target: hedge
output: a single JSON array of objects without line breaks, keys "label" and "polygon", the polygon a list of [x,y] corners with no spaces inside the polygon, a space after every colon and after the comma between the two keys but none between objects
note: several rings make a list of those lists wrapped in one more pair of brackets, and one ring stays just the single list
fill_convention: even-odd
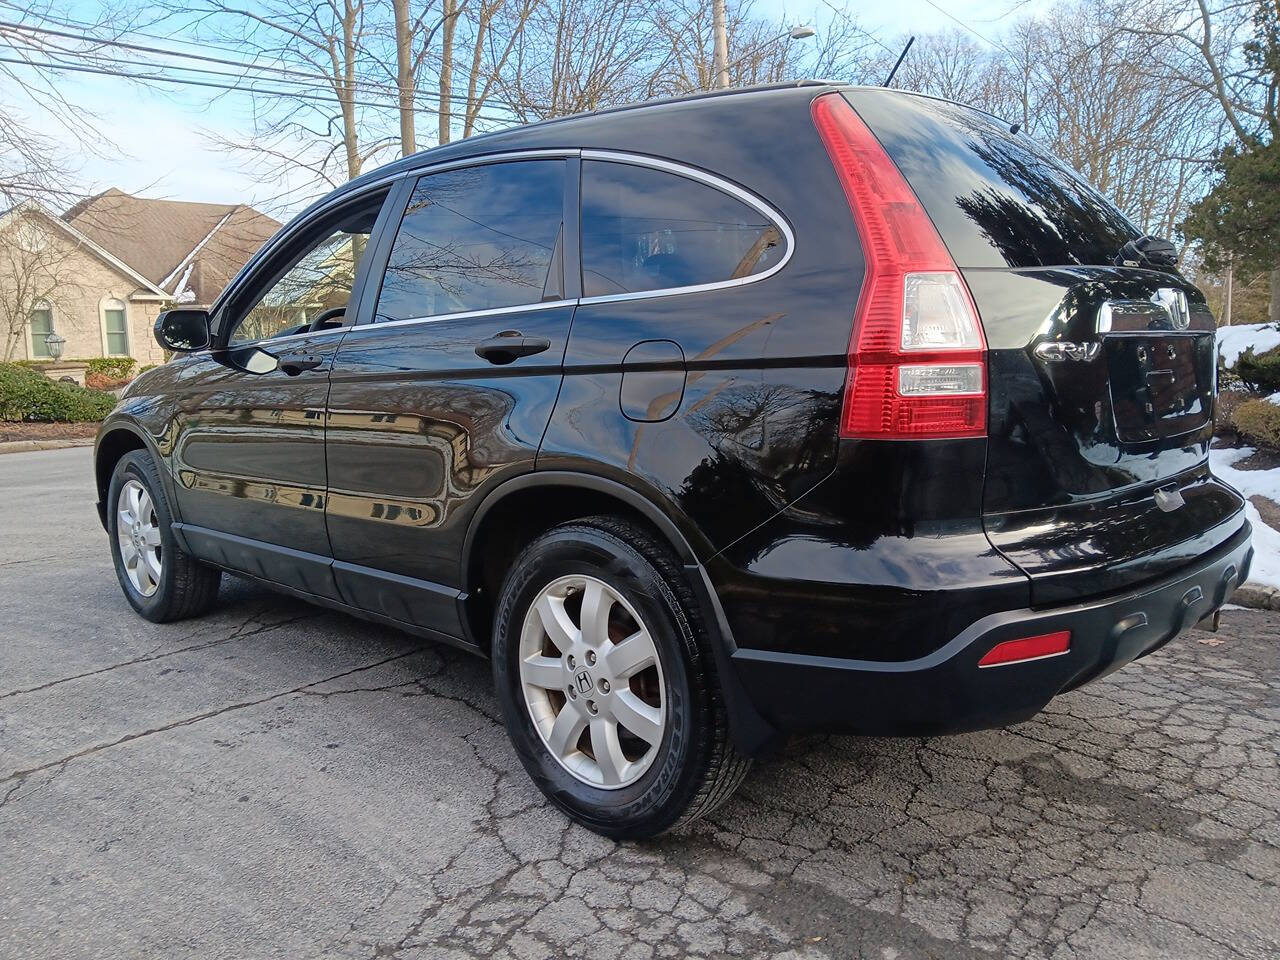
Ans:
[{"label": "hedge", "polygon": [[1232,418],[1239,433],[1247,440],[1259,446],[1275,449],[1280,447],[1280,407],[1264,399],[1251,399],[1242,403],[1233,411]]},{"label": "hedge", "polygon": [[1269,394],[1280,392],[1280,349],[1274,349],[1257,356],[1251,348],[1241,354],[1233,371],[1249,389],[1255,392]]},{"label": "hedge", "polygon": [[116,404],[116,397],[110,394],[52,380],[40,373],[15,363],[0,363],[0,420],[17,421],[61,422],[101,421]]},{"label": "hedge", "polygon": [[119,381],[130,378],[137,363],[133,357],[96,357],[87,360],[87,372],[93,374],[100,374],[110,380]]}]

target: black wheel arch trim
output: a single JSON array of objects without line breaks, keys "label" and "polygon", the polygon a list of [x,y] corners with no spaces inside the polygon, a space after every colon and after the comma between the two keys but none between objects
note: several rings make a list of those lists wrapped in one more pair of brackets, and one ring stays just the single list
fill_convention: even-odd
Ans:
[{"label": "black wheel arch trim", "polygon": [[608,495],[633,508],[652,523],[676,552],[706,622],[714,626],[716,633],[712,643],[718,677],[728,716],[730,733],[738,750],[746,756],[758,756],[774,752],[784,744],[786,738],[758,712],[739,680],[731,659],[737,648],[717,593],[707,572],[690,543],[674,521],[653,501],[632,487],[598,475],[559,470],[545,470],[520,475],[502,483],[488,494],[473,513],[464,540],[461,561],[464,595],[475,587],[467,582],[475,539],[487,513],[511,494],[538,487],[575,487]]},{"label": "black wheel arch trim", "polygon": [[[99,478],[98,469],[103,441],[112,434],[128,433],[140,440],[142,446],[152,458],[156,465],[170,509],[176,519],[180,519],[173,477],[164,458],[160,454],[154,437],[139,423],[131,418],[117,414],[113,420],[110,415],[100,426],[94,442],[93,453],[95,488],[98,488]],[[103,529],[107,530],[105,491],[105,487],[97,490],[98,496],[96,506]],[[109,475],[106,479],[108,486],[110,481]]]}]

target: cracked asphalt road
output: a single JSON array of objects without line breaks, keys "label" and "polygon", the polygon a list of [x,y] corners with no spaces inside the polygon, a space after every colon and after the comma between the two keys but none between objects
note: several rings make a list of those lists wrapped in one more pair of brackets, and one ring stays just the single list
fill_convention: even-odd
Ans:
[{"label": "cracked asphalt road", "polygon": [[504,738],[485,662],[227,579],[217,612],[201,620],[157,627],[134,616],[120,594],[93,508],[87,449],[0,456],[0,839],[0,957],[607,957],[752,956],[833,957],[1273,958],[1280,954],[1280,618],[1269,612],[1227,611],[1219,635],[1193,631],[1148,660],[1054,702],[1043,716],[1013,729],[940,739],[817,739],[757,767],[737,798],[708,823],[648,845],[619,845],[568,824],[532,787]]}]

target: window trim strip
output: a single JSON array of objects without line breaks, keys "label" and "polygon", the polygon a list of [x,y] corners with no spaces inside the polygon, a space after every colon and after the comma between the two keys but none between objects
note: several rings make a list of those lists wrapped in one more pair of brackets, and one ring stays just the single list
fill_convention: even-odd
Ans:
[{"label": "window trim strip", "polygon": [[488,317],[516,313],[525,313],[534,311],[576,306],[580,301],[576,299],[562,299],[553,301],[540,301],[531,303],[469,311],[383,321],[374,321],[364,324],[359,324],[346,329],[353,330],[375,330],[441,321]]}]

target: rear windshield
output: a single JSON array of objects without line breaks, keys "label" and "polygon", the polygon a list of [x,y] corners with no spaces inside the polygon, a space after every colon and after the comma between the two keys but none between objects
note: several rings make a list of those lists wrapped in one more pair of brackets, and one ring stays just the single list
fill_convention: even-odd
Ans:
[{"label": "rear windshield", "polygon": [[845,94],[910,183],[960,267],[1024,267],[1070,265],[1111,265],[1123,244],[1141,233],[1107,200],[1082,178],[1024,135],[1014,135],[999,121],[972,109],[926,97],[879,90],[855,90]]}]

